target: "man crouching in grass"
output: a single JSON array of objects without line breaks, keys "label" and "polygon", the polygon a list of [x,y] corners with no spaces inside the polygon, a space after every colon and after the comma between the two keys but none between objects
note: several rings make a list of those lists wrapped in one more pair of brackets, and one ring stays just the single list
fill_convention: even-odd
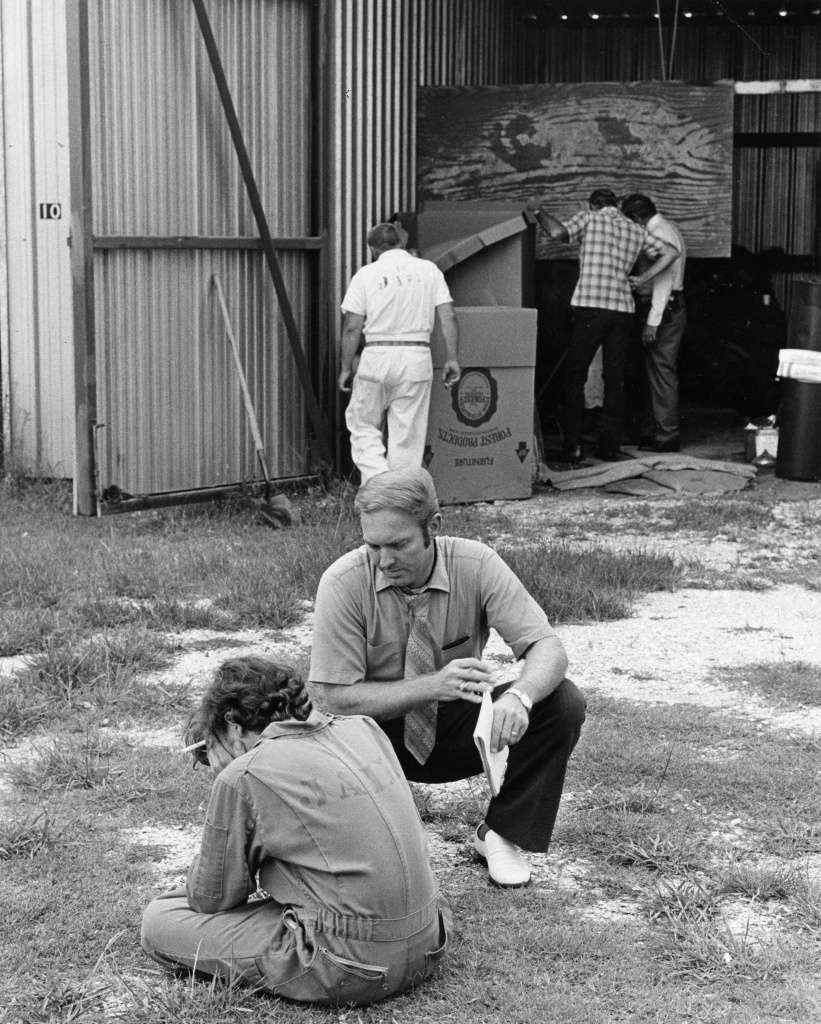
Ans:
[{"label": "man crouching in grass", "polygon": [[[242,983],[294,1000],[327,1004],[376,1002],[424,979],[446,946],[446,927],[426,849],[426,837],[401,768],[383,731],[368,717],[335,717],[313,710],[302,682],[292,668],[256,656],[225,661],[219,668],[189,724],[186,737],[197,762],[211,767],[215,777],[208,804],[201,849],[190,868],[186,888],[155,899],[144,912],[141,944],[151,956],[170,969],[182,968]],[[262,889],[265,898],[248,899]]]},{"label": "man crouching in grass", "polygon": [[[567,660],[564,648],[540,606],[495,551],[481,542],[441,534],[442,518],[432,478],[422,467],[379,473],[362,485],[355,499],[365,544],[339,558],[321,576],[316,598],[309,684],[318,703],[338,714],[366,714],[376,719],[392,744],[407,779],[423,783],[443,783],[478,775],[484,770],[473,737],[484,693],[494,693],[491,749],[509,752],[506,774],[473,838],[474,849],[487,864],[490,880],[502,888],[528,885],[532,869],[524,851],[547,852],[558,810],[568,761],[580,734],[586,706],[583,694],[565,675]],[[482,656],[492,626],[523,664],[516,685],[494,687],[494,669]]]}]

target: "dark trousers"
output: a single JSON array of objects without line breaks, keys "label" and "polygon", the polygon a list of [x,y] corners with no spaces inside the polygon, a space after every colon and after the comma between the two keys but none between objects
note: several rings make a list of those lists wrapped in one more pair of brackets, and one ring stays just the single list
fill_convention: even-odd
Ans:
[{"label": "dark trousers", "polygon": [[653,434],[659,442],[679,440],[679,392],[678,369],[679,353],[687,319],[683,298],[679,297],[675,307],[659,326],[656,341],[644,349],[645,366],[649,388],[651,408],[654,424]]},{"label": "dark trousers", "polygon": [[602,345],[604,388],[604,400],[601,423],[600,446],[603,451],[614,453],[620,447],[624,410],[624,387],[625,365],[634,321],[633,314],[592,307],[574,307],[572,336],[565,363],[564,383],[565,399],[564,438],[566,446],[573,447],[580,445],[584,412],[584,385],[589,366],[598,348]]},{"label": "dark trousers", "polygon": [[[580,690],[566,678],[550,696],[534,705],[527,731],[519,742],[511,747],[504,781],[499,795],[491,799],[485,820],[489,827],[525,850],[547,852],[558,812],[568,760],[579,737],[585,714],[586,702]],[[481,774],[483,769],[472,735],[481,705],[459,700],[439,703],[438,710],[436,744],[426,764],[421,766],[403,745],[403,718],[379,723],[391,741],[407,779],[414,782],[435,783],[454,781]]]}]

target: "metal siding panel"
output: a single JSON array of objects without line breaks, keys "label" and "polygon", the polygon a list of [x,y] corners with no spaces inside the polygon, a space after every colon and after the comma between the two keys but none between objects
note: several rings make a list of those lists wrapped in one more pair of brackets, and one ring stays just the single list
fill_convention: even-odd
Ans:
[{"label": "metal siding panel", "polygon": [[367,260],[365,237],[369,225],[395,209],[413,210],[415,202],[415,143],[416,91],[419,84],[492,84],[489,79],[521,80],[523,55],[534,66],[534,46],[540,51],[541,43],[511,19],[504,0],[341,0],[336,6],[335,30],[337,79],[336,91],[335,176],[332,185],[335,197],[335,222],[338,233],[334,281],[339,300],[352,274]]},{"label": "metal siding panel", "polygon": [[[308,472],[306,413],[298,374],[263,253],[251,250],[97,250],[95,255],[100,407],[100,482],[137,494],[215,486],[260,476],[222,317],[211,284],[213,273],[220,277],[263,437],[272,476],[291,476]],[[255,236],[257,230],[192,6],[163,0],[96,0],[92,10],[95,231],[101,235]],[[211,0],[209,14],[272,236],[308,235],[313,221],[311,145],[312,119],[311,5],[303,0]],[[278,255],[305,349],[311,336],[315,253],[300,251]]]},{"label": "metal siding panel", "polygon": [[[106,182],[105,189],[95,189],[95,224],[98,235],[251,235],[257,232],[225,121],[190,4],[153,0],[126,3],[98,0],[92,10],[95,53],[94,125],[95,180]],[[238,0],[234,3],[212,2],[208,10],[273,236],[307,233],[311,220],[311,182],[304,142],[310,138],[310,89],[305,89],[310,41],[309,5],[302,0]],[[257,60],[248,59],[256,49]]]},{"label": "metal siding panel", "polygon": [[[218,274],[273,476],[290,476],[305,473],[307,443],[303,401],[263,256],[258,252],[231,253],[222,250],[189,253],[143,250],[100,250],[94,259],[98,318],[106,317],[107,331],[100,358],[99,445],[101,464],[106,467],[105,486],[114,484],[133,494],[200,488],[259,477],[252,438],[226,331],[211,280]],[[283,258],[283,273],[296,308],[305,308],[308,254],[296,252]]]},{"label": "metal siding panel", "polygon": [[[70,226],[65,8],[61,0],[4,0],[2,12],[5,236],[6,294],[3,376],[6,455],[36,475],[72,476],[74,413],[71,278],[68,239]],[[63,218],[46,221],[38,217],[38,203],[61,203]]]}]

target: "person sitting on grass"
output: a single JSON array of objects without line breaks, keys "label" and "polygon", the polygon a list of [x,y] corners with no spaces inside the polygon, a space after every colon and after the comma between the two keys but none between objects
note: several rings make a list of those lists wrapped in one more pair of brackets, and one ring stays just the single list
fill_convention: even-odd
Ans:
[{"label": "person sitting on grass", "polygon": [[446,906],[440,899],[427,855],[426,836],[403,773],[384,732],[369,717],[333,717],[312,708],[302,681],[292,668],[258,656],[228,660],[219,667],[186,731],[196,763],[210,766],[214,774],[200,851],[189,869],[187,887],[153,900],[143,915],[141,942],[148,954],[170,970],[184,969],[244,984],[299,1002],[368,1004],[423,981],[447,946]]}]

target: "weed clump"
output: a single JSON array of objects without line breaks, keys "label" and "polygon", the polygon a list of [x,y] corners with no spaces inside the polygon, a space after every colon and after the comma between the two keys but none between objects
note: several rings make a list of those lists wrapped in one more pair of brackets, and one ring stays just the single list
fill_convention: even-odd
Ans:
[{"label": "weed clump", "polygon": [[563,542],[553,543],[542,541],[534,544],[500,547],[499,552],[554,623],[594,621],[609,621],[630,617],[636,599],[647,593],[674,590],[682,581],[683,569],[671,556],[644,551],[613,551],[603,547],[590,545],[581,547]]}]

